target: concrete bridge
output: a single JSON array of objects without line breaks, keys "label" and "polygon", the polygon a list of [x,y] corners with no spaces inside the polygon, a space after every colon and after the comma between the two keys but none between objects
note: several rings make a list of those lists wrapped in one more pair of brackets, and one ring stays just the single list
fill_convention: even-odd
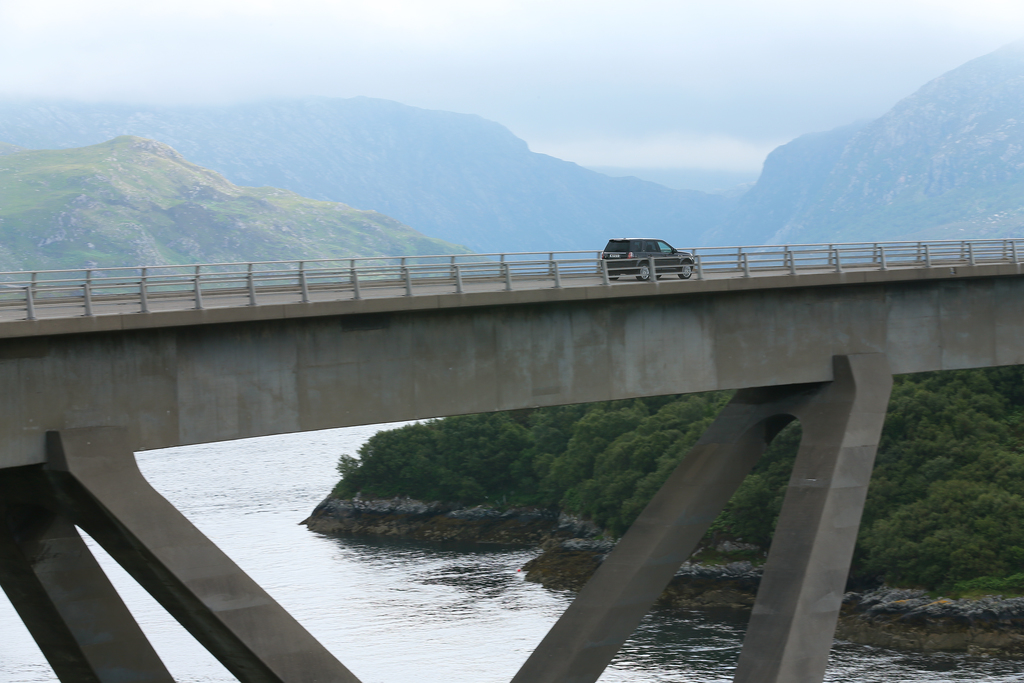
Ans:
[{"label": "concrete bridge", "polygon": [[791,419],[802,420],[804,436],[736,673],[735,681],[821,681],[824,673],[893,374],[1024,363],[1024,286],[1016,241],[997,241],[750,248],[698,254],[694,280],[612,283],[594,257],[485,259],[477,272],[443,260],[377,264],[374,276],[353,265],[318,281],[300,266],[269,284],[252,265],[228,272],[238,282],[205,289],[198,269],[175,285],[146,271],[123,279],[10,274],[0,322],[0,582],[62,681],[171,681],[169,675],[79,537],[75,525],[89,533],[242,682],[290,682],[358,680],[142,479],[134,462],[133,451],[305,430],[542,406],[723,389],[741,389],[514,678],[517,683],[595,681],[776,434]]}]

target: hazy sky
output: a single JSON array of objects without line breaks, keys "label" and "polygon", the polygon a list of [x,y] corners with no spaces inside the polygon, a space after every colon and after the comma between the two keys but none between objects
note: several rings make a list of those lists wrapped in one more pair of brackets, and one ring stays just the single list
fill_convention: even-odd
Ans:
[{"label": "hazy sky", "polygon": [[506,125],[536,150],[588,165],[756,171],[769,149],[798,135],[879,115],[932,77],[1024,36],[1024,0],[699,0],[617,0],[346,0],[91,0],[0,0],[0,97],[47,97],[140,103],[217,103],[307,95],[380,97],[422,107],[478,114]]}]

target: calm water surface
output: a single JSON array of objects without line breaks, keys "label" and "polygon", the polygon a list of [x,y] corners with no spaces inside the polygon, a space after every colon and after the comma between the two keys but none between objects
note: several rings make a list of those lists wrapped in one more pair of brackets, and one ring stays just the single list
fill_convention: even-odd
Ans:
[{"label": "calm water surface", "polygon": [[[525,582],[516,570],[534,555],[533,551],[430,545],[412,542],[335,539],[318,536],[297,525],[333,486],[338,454],[353,453],[380,425],[154,451],[138,454],[143,473],[158,489],[366,683],[507,683],[572,597]],[[705,683],[730,681],[745,623],[733,613],[658,613],[649,616],[602,679],[603,683]],[[1024,682],[1024,663],[942,654],[923,656],[840,643],[834,648],[828,681],[865,683],[973,681]],[[226,682],[235,680],[97,547],[92,548],[170,670],[180,683]],[[50,683],[57,681],[7,600],[0,596],[0,683]]]}]

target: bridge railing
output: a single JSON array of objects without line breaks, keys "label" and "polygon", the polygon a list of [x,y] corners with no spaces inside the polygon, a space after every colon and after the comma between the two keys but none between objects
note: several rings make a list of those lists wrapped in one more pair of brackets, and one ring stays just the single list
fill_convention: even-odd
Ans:
[{"label": "bridge railing", "polygon": [[[135,313],[182,309],[395,296],[409,296],[593,284],[612,285],[605,262],[597,251],[552,251],[496,254],[468,254],[277,261],[35,271],[0,273],[0,320]],[[969,240],[701,247],[692,250],[694,279],[730,277],[795,276],[806,273],[946,267],[994,263],[1020,263],[1024,256],[1024,239]]]}]

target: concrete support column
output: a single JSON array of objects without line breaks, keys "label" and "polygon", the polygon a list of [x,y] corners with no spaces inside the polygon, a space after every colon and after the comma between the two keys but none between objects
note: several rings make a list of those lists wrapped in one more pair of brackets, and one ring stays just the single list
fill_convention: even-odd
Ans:
[{"label": "concrete support column", "polygon": [[764,451],[767,444],[792,418],[792,413],[821,392],[821,383],[742,390],[738,392],[662,487],[517,674],[512,683],[593,683],[652,606],[682,563],[689,557],[706,531]]},{"label": "concrete support column", "polygon": [[803,435],[734,679],[735,683],[815,683],[823,681],[892,384],[888,363],[882,353],[836,357],[834,361],[834,381],[824,386],[819,395],[795,413],[801,421]]},{"label": "concrete support column", "polygon": [[146,482],[138,469],[123,428],[87,428],[48,433],[46,473],[60,504],[73,522],[87,532],[235,676],[244,683],[359,683],[357,679],[260,587]]},{"label": "concrete support column", "polygon": [[174,683],[172,678],[70,521],[53,509],[48,483],[40,465],[0,470],[0,583],[56,674],[64,683]]}]

